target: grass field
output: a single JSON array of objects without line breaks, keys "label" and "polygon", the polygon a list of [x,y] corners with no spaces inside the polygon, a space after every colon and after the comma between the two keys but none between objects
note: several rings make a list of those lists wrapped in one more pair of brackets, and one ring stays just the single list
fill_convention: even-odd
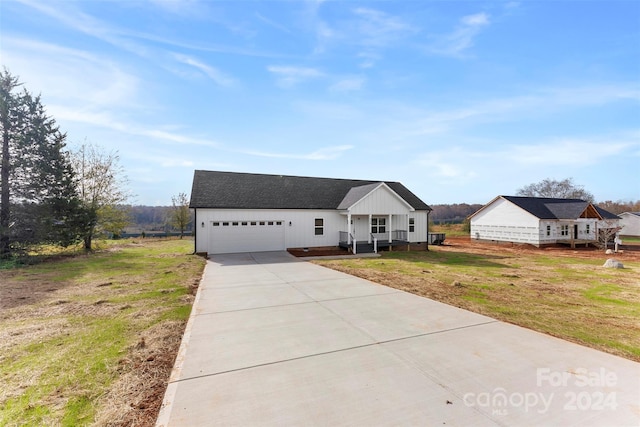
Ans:
[{"label": "grass field", "polygon": [[204,265],[204,259],[192,255],[193,240],[142,241],[123,241],[92,254],[62,258],[25,267],[0,270],[0,374],[2,381],[0,392],[0,426],[42,425],[82,426],[86,425],[153,425],[166,384]]},{"label": "grass field", "polygon": [[601,266],[608,257],[598,251],[584,252],[560,250],[550,252],[536,249],[522,250],[487,245],[474,247],[468,242],[460,245],[434,247],[428,252],[386,252],[379,258],[317,261],[319,264],[413,293],[618,355],[640,362],[640,258],[635,254],[624,260],[625,269],[608,269]]}]

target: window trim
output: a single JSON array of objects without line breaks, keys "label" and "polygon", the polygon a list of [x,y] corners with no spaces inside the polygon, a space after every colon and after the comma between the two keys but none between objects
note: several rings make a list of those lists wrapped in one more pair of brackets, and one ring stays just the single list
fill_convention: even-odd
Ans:
[{"label": "window trim", "polygon": [[371,228],[370,232],[373,234],[381,234],[386,233],[386,228],[387,226],[386,221],[387,217],[372,217],[371,220]]},{"label": "window trim", "polygon": [[324,236],[324,218],[322,217],[320,218],[314,218],[314,236]]}]

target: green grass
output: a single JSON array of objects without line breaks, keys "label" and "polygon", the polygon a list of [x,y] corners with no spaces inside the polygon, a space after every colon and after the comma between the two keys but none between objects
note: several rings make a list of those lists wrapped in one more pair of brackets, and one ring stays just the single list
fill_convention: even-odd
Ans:
[{"label": "green grass", "polygon": [[488,248],[478,253],[468,253],[462,244],[454,247],[432,247],[430,251],[400,252],[384,252],[380,258],[316,261],[320,264],[366,278],[370,280],[489,316],[635,360],[640,361],[640,291],[640,261],[624,260],[625,269],[608,269],[601,267],[607,256],[603,254],[602,259],[574,256],[568,251],[559,257],[559,251],[552,256],[542,251],[530,251],[526,253]]},{"label": "green grass", "polygon": [[[186,321],[191,309],[190,286],[199,280],[204,264],[204,259],[190,255],[194,243],[189,240],[170,240],[159,242],[134,243],[119,241],[123,246],[111,247],[107,250],[9,270],[0,271],[0,286],[22,287],[32,286],[45,289],[45,296],[32,302],[4,309],[0,317],[0,330],[14,331],[15,341],[0,356],[0,375],[3,385],[0,394],[0,425],[58,425],[79,426],[92,424],[100,407],[102,399],[121,373],[120,363],[130,355],[137,342],[152,328],[171,321]],[[31,340],[25,331],[42,329],[49,325],[52,329],[45,334],[35,334]]]}]

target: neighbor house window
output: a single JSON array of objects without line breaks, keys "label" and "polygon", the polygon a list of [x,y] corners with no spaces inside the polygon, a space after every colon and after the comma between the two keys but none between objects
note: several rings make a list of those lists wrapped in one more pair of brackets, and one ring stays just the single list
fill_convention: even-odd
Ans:
[{"label": "neighbor house window", "polygon": [[414,232],[415,230],[415,219],[413,218],[409,218],[409,232]]},{"label": "neighbor house window", "polygon": [[590,234],[590,224],[586,224],[586,228],[585,230],[586,234]]},{"label": "neighbor house window", "polygon": [[324,222],[323,218],[316,218],[314,224],[314,233],[316,236],[320,236],[324,234]]},{"label": "neighbor house window", "polygon": [[371,233],[385,233],[386,231],[386,218],[372,218],[372,222]]},{"label": "neighbor house window", "polygon": [[562,225],[561,228],[561,236],[568,236],[569,234],[569,225]]},{"label": "neighbor house window", "polygon": [[550,236],[551,234],[551,227],[552,226],[548,225],[546,227],[546,236]]}]

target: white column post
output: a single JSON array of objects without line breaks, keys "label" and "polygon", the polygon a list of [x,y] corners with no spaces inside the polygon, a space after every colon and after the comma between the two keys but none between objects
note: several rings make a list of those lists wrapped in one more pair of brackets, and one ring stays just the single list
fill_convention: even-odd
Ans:
[{"label": "white column post", "polygon": [[388,242],[391,243],[392,243],[392,214],[389,214],[388,217],[388,223],[387,228],[389,231],[389,238]]},{"label": "white column post", "polygon": [[367,237],[369,245],[371,243],[371,239],[372,221],[372,214],[369,214],[368,219],[368,234],[367,232],[368,237]]},{"label": "white column post", "polygon": [[411,239],[410,238],[410,216],[409,212],[406,216],[406,238],[409,243]]},{"label": "white column post", "polygon": [[349,211],[347,214],[347,227],[346,229],[348,234],[348,238],[347,243],[350,244],[351,242],[351,230],[352,232],[351,223],[351,214]]}]

